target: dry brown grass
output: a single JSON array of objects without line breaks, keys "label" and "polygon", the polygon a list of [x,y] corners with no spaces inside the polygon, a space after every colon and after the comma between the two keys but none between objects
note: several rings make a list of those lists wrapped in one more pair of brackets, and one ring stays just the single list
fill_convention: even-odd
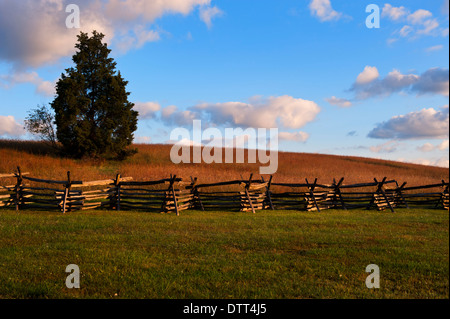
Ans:
[{"label": "dry brown grass", "polygon": [[[53,153],[51,149],[39,142],[0,141],[0,173],[7,173],[14,172],[19,165],[23,171],[30,172],[33,177],[61,180],[65,179],[67,171],[71,171],[74,180],[92,180],[113,178],[118,172],[123,176],[131,176],[136,180],[149,180],[165,178],[172,174],[189,180],[190,176],[197,177],[201,183],[240,179],[241,177],[248,178],[251,172],[258,179],[260,164],[173,164],[170,159],[170,145],[144,144],[139,144],[132,146],[138,149],[139,153],[122,162],[114,161],[95,161],[90,159],[78,160],[59,157]],[[372,182],[374,177],[380,180],[385,176],[389,179],[396,179],[399,183],[408,182],[408,186],[438,183],[443,179],[449,180],[449,169],[443,168],[358,157],[282,152],[279,156],[279,165],[278,170],[274,177],[274,181],[303,183],[307,177],[310,182],[317,178],[319,183],[330,184],[334,178],[338,179],[344,177],[344,184],[348,184],[360,182]]]}]

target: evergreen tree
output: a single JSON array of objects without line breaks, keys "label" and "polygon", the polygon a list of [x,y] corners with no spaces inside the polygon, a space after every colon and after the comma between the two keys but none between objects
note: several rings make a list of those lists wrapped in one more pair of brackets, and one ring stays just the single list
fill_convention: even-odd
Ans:
[{"label": "evergreen tree", "polygon": [[78,41],[75,46],[77,50],[72,59],[76,66],[66,69],[66,74],[62,74],[56,85],[56,96],[51,105],[55,113],[55,122],[57,129],[57,139],[62,144],[63,150],[66,154],[76,157],[117,158],[122,159],[137,151],[127,149],[133,140],[133,133],[137,128],[137,120],[138,112],[133,110],[134,104],[128,101],[129,94],[126,90],[127,81],[122,78],[120,71],[116,73],[116,63],[109,55],[111,51],[105,43],[101,43],[105,35],[94,31],[92,37],[82,31],[78,37]]}]

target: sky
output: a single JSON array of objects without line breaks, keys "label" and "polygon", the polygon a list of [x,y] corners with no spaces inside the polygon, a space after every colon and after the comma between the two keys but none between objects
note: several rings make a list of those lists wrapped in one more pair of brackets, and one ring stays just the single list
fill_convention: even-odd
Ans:
[{"label": "sky", "polygon": [[[215,127],[222,131],[226,128],[278,128],[279,150],[284,151],[358,156],[449,167],[449,0],[418,1],[332,0],[82,0],[0,0],[0,138],[17,139],[34,139],[23,128],[23,122],[29,111],[40,105],[49,105],[55,97],[55,84],[65,69],[73,66],[71,58],[74,53],[77,33],[96,30],[103,33],[119,70],[128,83],[129,99],[140,113],[135,139],[136,143],[170,143],[170,133],[177,128],[193,129],[193,120],[202,120],[202,127]],[[66,20],[75,21],[73,11],[65,12],[70,4],[76,4],[80,10],[80,28],[67,28]],[[374,3],[379,9],[379,27],[368,28],[377,21],[376,11],[366,12],[366,7]]]}]

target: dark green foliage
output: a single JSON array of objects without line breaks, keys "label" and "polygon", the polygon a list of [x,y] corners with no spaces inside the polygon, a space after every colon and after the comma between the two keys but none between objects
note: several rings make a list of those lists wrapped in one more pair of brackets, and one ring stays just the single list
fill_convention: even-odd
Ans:
[{"label": "dark green foliage", "polygon": [[137,128],[137,120],[138,112],[133,110],[134,104],[128,101],[129,92],[125,91],[128,82],[123,79],[120,73],[115,71],[116,64],[113,59],[109,57],[111,51],[103,41],[104,35],[95,31],[90,38],[87,33],[80,32],[76,46],[78,50],[73,57],[74,67],[66,69],[66,74],[62,74],[56,86],[56,97],[51,105],[55,112],[55,121],[57,128],[57,139],[61,143],[66,154],[78,158],[87,156],[98,158],[115,158],[122,159],[136,151],[127,149],[133,140],[133,133]]}]

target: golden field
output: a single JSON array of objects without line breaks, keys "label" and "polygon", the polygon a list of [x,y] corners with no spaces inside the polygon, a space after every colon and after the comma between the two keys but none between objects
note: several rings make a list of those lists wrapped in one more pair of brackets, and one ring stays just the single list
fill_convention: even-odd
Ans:
[{"label": "golden field", "polygon": [[[151,144],[135,144],[132,148],[137,148],[138,153],[124,161],[110,161],[87,159],[73,159],[60,157],[54,154],[50,148],[41,142],[0,140],[0,173],[13,173],[19,165],[23,172],[29,172],[32,177],[59,180],[66,180],[67,171],[71,171],[72,179],[85,181],[114,178],[118,172],[124,177],[131,176],[135,180],[152,180],[166,178],[173,174],[188,180],[192,177],[198,177],[200,183],[205,183],[248,178],[250,173],[254,173],[254,178],[259,178],[259,168],[262,164],[258,163],[254,164],[173,164],[170,159],[170,153],[171,145]],[[380,180],[385,176],[389,179],[394,179],[401,183],[406,182],[410,186],[438,183],[443,179],[447,181],[449,177],[449,169],[444,168],[358,157],[302,153],[279,152],[278,169],[273,178],[273,182],[289,182],[304,183],[306,177],[311,183],[316,177],[319,183],[330,184],[334,178],[338,179],[344,176],[344,184],[363,182],[372,182],[374,177]]]}]

